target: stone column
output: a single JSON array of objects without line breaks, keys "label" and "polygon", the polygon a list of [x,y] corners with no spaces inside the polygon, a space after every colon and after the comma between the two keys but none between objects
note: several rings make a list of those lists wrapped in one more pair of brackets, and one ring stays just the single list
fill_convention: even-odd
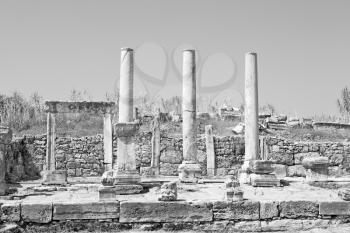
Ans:
[{"label": "stone column", "polygon": [[206,125],[205,128],[206,145],[207,163],[207,176],[215,176],[216,171],[215,160],[214,141],[212,129],[212,125]]},{"label": "stone column", "polygon": [[184,159],[183,163],[179,167],[179,175],[180,181],[187,182],[196,182],[201,172],[200,166],[197,162],[197,142],[196,107],[196,74],[195,51],[193,50],[184,50],[183,53],[183,101],[182,105],[183,111],[183,155]]},{"label": "stone column", "polygon": [[6,166],[5,155],[8,144],[11,142],[12,138],[12,132],[9,128],[4,126],[0,126],[0,195],[6,195],[8,192],[8,187],[5,180],[6,170]]},{"label": "stone column", "polygon": [[113,144],[112,125],[112,119],[111,114],[110,112],[106,112],[104,115],[104,127],[103,131],[104,139],[103,137],[104,153],[104,158],[105,170],[107,171],[112,170],[113,164],[113,148],[112,144]]},{"label": "stone column", "polygon": [[245,59],[245,161],[250,161],[255,160],[259,158],[259,142],[258,109],[258,84],[257,61],[257,53],[247,53]]},{"label": "stone column", "polygon": [[55,148],[56,128],[55,115],[56,114],[48,112],[50,113],[47,113],[47,134],[46,153],[46,170],[48,170],[52,171],[56,170],[55,157]]},{"label": "stone column", "polygon": [[136,168],[136,158],[134,146],[135,137],[137,133],[139,126],[138,122],[134,122],[133,115],[133,66],[134,68],[133,50],[129,48],[123,48],[121,51],[120,84],[119,109],[119,118],[118,123],[114,125],[114,132],[117,137],[117,158],[113,165],[113,170],[105,172],[102,177],[102,184],[106,187],[99,188],[100,199],[104,199],[104,195],[109,198],[115,194],[125,194],[138,193],[142,191],[143,187],[138,184],[140,181],[140,175]]},{"label": "stone column", "polygon": [[67,171],[65,170],[56,170],[55,148],[56,130],[56,125],[55,120],[56,114],[48,111],[47,116],[47,133],[46,154],[46,167],[44,171],[43,172],[43,176],[42,183],[46,185],[52,185],[56,184],[58,185],[62,185],[67,183]]},{"label": "stone column", "polygon": [[151,165],[152,171],[157,177],[160,173],[160,145],[161,141],[160,128],[160,112],[159,109],[153,121],[152,132],[152,152]]}]

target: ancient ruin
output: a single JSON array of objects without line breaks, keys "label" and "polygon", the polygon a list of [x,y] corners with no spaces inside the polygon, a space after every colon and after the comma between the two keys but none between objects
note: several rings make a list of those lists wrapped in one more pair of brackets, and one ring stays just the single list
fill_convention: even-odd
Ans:
[{"label": "ancient ruin", "polygon": [[[47,134],[13,139],[11,128],[1,125],[0,133],[0,230],[25,230],[30,232],[91,231],[154,230],[208,232],[265,232],[290,230],[295,231],[346,225],[350,214],[350,190],[348,185],[350,172],[350,144],[346,142],[295,141],[259,131],[257,53],[246,53],[244,135],[216,135],[215,124],[205,124],[201,129],[197,122],[201,120],[210,120],[211,116],[205,113],[196,114],[196,62],[194,50],[183,50],[183,76],[182,131],[180,136],[173,135],[160,127],[167,118],[158,110],[147,120],[143,120],[139,111],[134,108],[134,50],[124,47],[121,51],[119,102],[73,102],[49,101],[45,102],[47,117]],[[103,115],[103,135],[79,137],[57,137],[55,120],[58,113],[83,113],[97,113]],[[143,132],[140,127],[150,121],[149,131]],[[287,124],[287,117],[273,122]],[[118,119],[112,119],[117,105]],[[264,119],[274,117],[265,115]]]}]

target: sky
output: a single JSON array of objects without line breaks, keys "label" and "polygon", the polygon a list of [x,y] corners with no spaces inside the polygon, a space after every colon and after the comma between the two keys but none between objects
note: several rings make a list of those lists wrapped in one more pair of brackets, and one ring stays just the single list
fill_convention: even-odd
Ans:
[{"label": "sky", "polygon": [[124,47],[134,48],[135,53],[135,95],[147,95],[152,98],[169,97],[182,94],[181,77],[182,63],[181,50],[187,48],[196,49],[197,63],[197,93],[199,100],[206,99],[215,102],[238,105],[243,102],[244,84],[244,57],[247,52],[258,53],[259,105],[271,104],[281,113],[298,116],[310,116],[324,114],[334,115],[338,113],[336,102],[342,88],[346,86],[350,87],[350,25],[350,1],[344,0],[222,0],[218,1],[208,0],[150,0],[144,1],[130,0],[126,1],[108,0],[0,0],[0,93],[9,94],[16,90],[27,96],[36,91],[47,100],[64,100],[68,98],[72,89],[85,90],[96,100],[104,100],[106,93],[111,93],[118,87],[119,79],[120,49]]}]

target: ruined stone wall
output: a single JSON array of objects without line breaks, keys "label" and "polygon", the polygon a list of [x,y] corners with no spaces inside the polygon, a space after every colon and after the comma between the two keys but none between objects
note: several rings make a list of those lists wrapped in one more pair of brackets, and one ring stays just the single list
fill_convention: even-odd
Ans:
[{"label": "ruined stone wall", "polygon": [[[350,143],[328,142],[297,142],[275,137],[264,137],[265,148],[262,157],[272,160],[276,160],[280,171],[284,172],[286,176],[305,176],[305,171],[301,164],[302,158],[313,156],[326,156],[330,159],[329,174],[333,176],[341,176],[350,173]],[[80,137],[81,138],[61,137],[56,139],[56,156],[57,160],[56,165],[57,169],[67,169],[68,176],[98,176],[102,175],[104,171],[103,148],[103,135]],[[39,135],[37,136],[27,136],[23,138],[15,140],[8,149],[8,157],[7,174],[8,180],[15,181],[28,178],[35,177],[32,171],[36,174],[43,169],[45,163],[46,143],[46,135]],[[244,137],[232,136],[214,136],[214,145],[216,160],[217,175],[224,175],[230,173],[235,173],[240,167],[244,159]],[[178,165],[183,161],[182,148],[182,139],[181,135],[174,137],[162,133],[161,141],[160,174],[173,176],[177,175],[177,171]],[[143,175],[147,175],[147,170],[151,165],[151,132],[140,132],[136,140],[135,147],[136,151],[137,167]],[[202,167],[202,174],[206,175],[206,152],[205,139],[204,135],[199,135],[197,139],[198,149],[198,160]],[[113,143],[114,150],[113,153],[115,157],[117,153],[116,138],[114,138]]]},{"label": "ruined stone wall", "polygon": [[303,158],[312,157],[324,156],[329,158],[329,175],[334,176],[342,176],[350,173],[350,143],[332,142],[297,142],[277,137],[267,137],[265,142],[266,148],[265,155],[267,159],[276,160],[279,165],[286,170],[286,176],[305,176],[305,170],[301,164]]}]

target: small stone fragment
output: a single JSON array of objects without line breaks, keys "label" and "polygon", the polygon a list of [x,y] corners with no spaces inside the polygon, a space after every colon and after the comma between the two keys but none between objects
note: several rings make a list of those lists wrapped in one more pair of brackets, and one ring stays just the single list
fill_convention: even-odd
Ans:
[{"label": "small stone fragment", "polygon": [[174,181],[172,182],[166,183],[161,186],[160,198],[159,196],[158,200],[161,201],[176,201],[177,199],[177,185],[176,181]]},{"label": "small stone fragment", "polygon": [[350,201],[350,188],[343,188],[339,190],[338,195],[340,198],[346,201]]}]

